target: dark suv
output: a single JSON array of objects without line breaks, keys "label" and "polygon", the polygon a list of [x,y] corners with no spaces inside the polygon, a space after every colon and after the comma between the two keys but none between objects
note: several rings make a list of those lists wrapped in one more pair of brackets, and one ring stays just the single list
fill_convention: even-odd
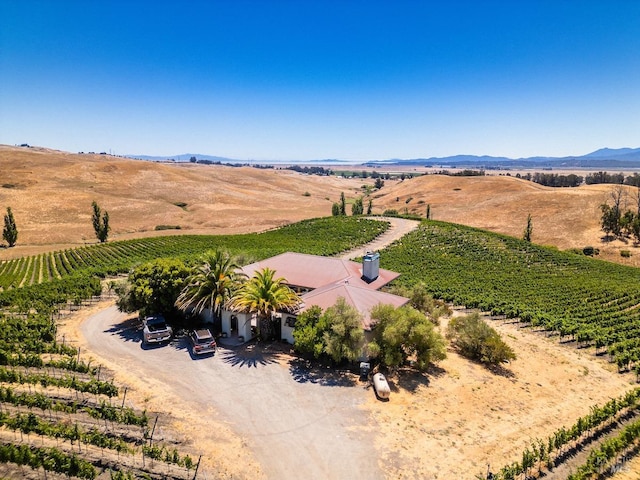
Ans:
[{"label": "dark suv", "polygon": [[191,342],[193,354],[198,355],[208,353],[215,353],[217,345],[215,340],[209,329],[205,328],[200,328],[190,332],[188,336]]}]

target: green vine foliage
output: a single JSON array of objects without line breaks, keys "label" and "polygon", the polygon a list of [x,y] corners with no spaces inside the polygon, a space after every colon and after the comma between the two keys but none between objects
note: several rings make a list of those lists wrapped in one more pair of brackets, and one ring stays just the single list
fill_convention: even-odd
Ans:
[{"label": "green vine foliage", "polygon": [[44,470],[64,474],[70,477],[93,480],[97,475],[97,470],[91,463],[84,460],[73,454],[69,455],[55,448],[39,448],[26,445],[4,444],[0,444],[0,463],[10,462],[20,465],[27,465],[33,469],[43,468]]},{"label": "green vine foliage", "polygon": [[598,260],[533,244],[519,239],[467,227],[435,221],[423,221],[420,227],[381,253],[381,266],[402,273],[397,282],[407,287],[424,281],[428,293],[439,299],[515,319],[534,328],[557,334],[561,340],[573,340],[583,347],[594,346],[599,353],[608,353],[621,370],[632,368],[640,362],[640,269]]}]

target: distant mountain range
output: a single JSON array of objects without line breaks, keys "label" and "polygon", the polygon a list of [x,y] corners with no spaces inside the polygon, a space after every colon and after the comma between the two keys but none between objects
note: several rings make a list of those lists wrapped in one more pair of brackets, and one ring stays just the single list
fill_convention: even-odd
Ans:
[{"label": "distant mountain range", "polygon": [[582,156],[554,157],[531,157],[514,159],[506,157],[480,156],[470,155],[458,155],[446,157],[434,157],[404,160],[400,159],[364,162],[364,166],[403,165],[413,165],[442,167],[500,169],[507,168],[640,168],[640,148],[623,148],[617,149],[603,148]]},{"label": "distant mountain range", "polygon": [[493,169],[526,168],[640,168],[640,148],[621,148],[617,149],[603,148],[585,155],[562,157],[531,157],[514,159],[506,157],[463,155],[409,159],[372,160],[358,162],[335,159],[295,161],[269,160],[259,161],[234,159],[225,157],[188,153],[170,156],[125,155],[130,158],[153,161],[189,162],[193,156],[200,161],[240,164],[310,164],[327,165],[354,164],[372,167],[378,167],[395,165],[420,166]]}]

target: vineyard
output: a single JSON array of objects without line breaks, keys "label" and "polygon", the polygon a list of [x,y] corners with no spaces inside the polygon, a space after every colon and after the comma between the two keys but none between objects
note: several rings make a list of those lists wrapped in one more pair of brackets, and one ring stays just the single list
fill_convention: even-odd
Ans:
[{"label": "vineyard", "polygon": [[0,313],[0,428],[0,472],[12,475],[11,465],[29,466],[36,471],[42,470],[87,479],[94,479],[103,471],[109,471],[114,475],[146,474],[151,478],[157,478],[161,471],[171,471],[171,478],[192,478],[195,461],[187,454],[179,453],[175,447],[154,441],[152,427],[146,412],[134,411],[116,398],[122,394],[121,389],[103,375],[100,367],[85,363],[76,349],[56,340],[56,328],[50,314],[32,311],[28,314]]},{"label": "vineyard", "polygon": [[[579,418],[570,428],[561,427],[545,439],[535,439],[522,453],[521,460],[501,468],[494,476],[494,480],[514,480],[523,475],[528,479],[543,478],[567,478],[571,480],[588,480],[599,474],[615,472],[619,465],[637,452],[637,442],[640,437],[640,389],[636,388],[619,398],[614,398],[601,407],[593,405],[589,414]],[[585,452],[584,459],[575,472],[567,474],[565,463],[581,451]]]},{"label": "vineyard", "polygon": [[302,221],[276,230],[255,234],[216,236],[172,236],[120,241],[52,252],[0,262],[0,291],[38,284],[71,276],[81,273],[102,276],[128,272],[132,266],[152,259],[168,257],[192,258],[210,249],[224,248],[236,253],[241,253],[247,257],[264,258],[288,251],[293,251],[319,255],[332,255],[369,241],[385,231],[388,223],[350,217],[341,221],[331,218]]},{"label": "vineyard", "polygon": [[0,478],[40,478],[40,471],[54,479],[58,475],[87,479],[100,478],[123,479],[143,478],[156,479],[196,479],[199,462],[196,452],[183,452],[155,429],[159,419],[125,405],[126,392],[105,375],[100,366],[83,362],[79,351],[59,338],[55,320],[73,307],[78,307],[103,294],[101,278],[109,275],[128,272],[135,264],[161,257],[181,257],[188,261],[213,248],[224,248],[247,259],[261,259],[287,250],[319,254],[335,254],[373,239],[388,227],[387,223],[353,218],[345,219],[328,218],[301,222],[274,231],[247,235],[162,237],[111,243],[38,255],[0,263],[0,462]]},{"label": "vineyard", "polygon": [[640,270],[531,244],[514,238],[462,226],[431,221],[423,223],[421,227],[384,251],[382,257],[385,267],[402,273],[400,281],[407,284],[423,281],[431,295],[456,304],[489,312],[494,315],[511,318],[551,335],[557,335],[562,342],[574,342],[580,348],[595,347],[595,354],[608,354],[610,360],[616,362],[621,372],[640,365]]}]

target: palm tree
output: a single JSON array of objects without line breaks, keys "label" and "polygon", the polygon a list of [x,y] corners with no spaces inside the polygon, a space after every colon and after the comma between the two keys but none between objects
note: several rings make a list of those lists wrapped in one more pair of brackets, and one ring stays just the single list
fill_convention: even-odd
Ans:
[{"label": "palm tree", "polygon": [[275,271],[268,268],[255,272],[253,277],[243,284],[231,301],[231,305],[234,309],[256,313],[258,318],[258,330],[262,338],[269,339],[275,337],[274,324],[272,317],[273,313],[277,311],[292,311],[301,303],[300,297],[286,284],[286,280],[282,277],[274,278]]},{"label": "palm tree", "polygon": [[239,287],[245,275],[240,271],[238,266],[227,252],[217,250],[208,252],[204,255],[202,263],[196,267],[192,274],[187,278],[185,287],[183,288],[176,301],[176,306],[183,311],[191,309],[199,314],[206,309],[211,309],[215,325],[219,327],[222,307],[233,295]]}]

